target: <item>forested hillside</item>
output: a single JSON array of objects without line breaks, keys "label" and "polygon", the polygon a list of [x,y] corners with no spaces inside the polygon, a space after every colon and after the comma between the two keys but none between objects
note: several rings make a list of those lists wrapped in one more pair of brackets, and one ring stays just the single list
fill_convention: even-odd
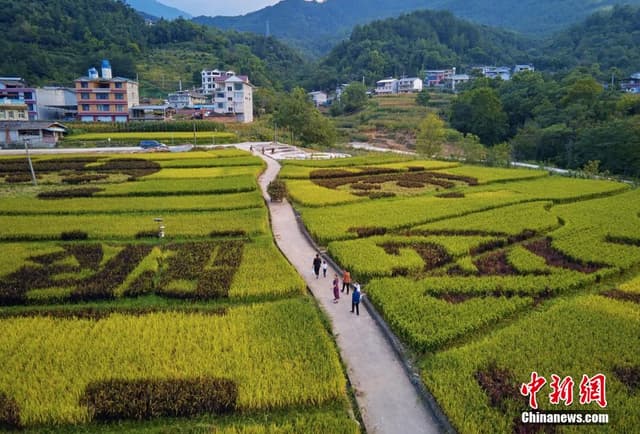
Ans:
[{"label": "forested hillside", "polygon": [[293,83],[304,62],[298,54],[275,39],[233,32],[224,32],[198,25],[182,19],[147,24],[136,11],[119,1],[107,0],[41,0],[25,2],[13,0],[0,0],[3,13],[0,17],[0,26],[15,30],[4,33],[3,42],[0,46],[0,75],[21,76],[34,85],[70,85],[75,78],[85,74],[88,68],[99,64],[100,59],[109,58],[115,75],[133,78],[140,73],[141,93],[145,94],[146,89],[158,90],[164,81],[164,91],[176,90],[179,79],[186,86],[199,83],[196,79],[203,68],[224,68],[248,75],[256,85],[281,87]]},{"label": "forested hillside", "polygon": [[473,24],[455,17],[450,12],[440,11],[419,11],[393,19],[374,22],[368,25],[355,27],[349,40],[338,44],[322,62],[314,77],[316,84],[321,87],[331,85],[322,80],[326,77],[340,81],[361,80],[364,75],[366,81],[370,84],[383,77],[404,75],[415,76],[425,69],[449,68],[453,66],[461,67],[480,64],[512,64],[518,62],[528,62],[538,54],[531,48],[536,45],[532,40],[510,32]]},{"label": "forested hillside", "polygon": [[627,76],[631,73],[640,70],[640,7],[618,6],[609,11],[598,13],[589,17],[583,22],[561,32],[547,42],[543,48],[544,58],[540,59],[539,66],[546,69],[555,70],[574,67],[579,65],[588,66],[598,64],[605,72],[615,68],[613,72]]},{"label": "forested hillside", "polygon": [[448,10],[456,16],[478,23],[507,29],[531,36],[541,37],[550,35],[584,19],[595,12],[607,9],[616,4],[627,4],[640,5],[640,0],[601,0],[595,1],[573,0],[426,0],[407,0],[400,2],[396,0],[327,0],[322,4],[301,0],[285,0],[274,5],[246,15],[233,17],[195,17],[196,22],[221,28],[265,34],[268,25],[271,34],[317,56],[327,53],[335,43],[348,37],[350,31],[355,25],[368,23],[374,20],[387,18],[422,9]]}]

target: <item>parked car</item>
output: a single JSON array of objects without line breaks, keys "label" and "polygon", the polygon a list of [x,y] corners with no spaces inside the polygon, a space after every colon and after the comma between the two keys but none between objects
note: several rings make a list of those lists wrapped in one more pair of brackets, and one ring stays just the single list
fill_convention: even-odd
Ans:
[{"label": "parked car", "polygon": [[139,146],[143,149],[168,149],[168,146],[156,140],[143,140],[139,142]]}]

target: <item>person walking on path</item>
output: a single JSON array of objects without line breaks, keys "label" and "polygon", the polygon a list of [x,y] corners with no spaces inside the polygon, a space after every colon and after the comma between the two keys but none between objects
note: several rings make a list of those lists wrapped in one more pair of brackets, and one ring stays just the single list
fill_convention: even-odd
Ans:
[{"label": "person walking on path", "polygon": [[333,302],[336,303],[338,303],[340,297],[339,294],[339,285],[338,287],[339,282],[338,275],[336,274],[334,275],[333,284],[333,292],[334,298]]},{"label": "person walking on path", "polygon": [[356,314],[358,317],[359,315],[359,306],[362,294],[361,293],[360,286],[357,282],[356,284],[355,282],[352,295],[352,304],[351,313],[354,313],[354,309]]},{"label": "person walking on path", "polygon": [[323,259],[322,264],[323,277],[326,278],[327,275],[328,265],[325,259],[324,261]]},{"label": "person walking on path", "polygon": [[313,261],[313,270],[316,277],[317,280],[319,278],[320,270],[322,262],[318,253],[316,255]]},{"label": "person walking on path", "polygon": [[351,283],[351,278],[350,274],[348,270],[344,270],[343,275],[343,283],[341,292],[345,292],[345,287],[346,289],[346,293],[348,296]]}]

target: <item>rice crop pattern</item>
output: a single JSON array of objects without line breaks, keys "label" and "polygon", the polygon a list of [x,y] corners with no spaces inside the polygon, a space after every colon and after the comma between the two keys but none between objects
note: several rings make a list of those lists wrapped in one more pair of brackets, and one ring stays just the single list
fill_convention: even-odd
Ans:
[{"label": "rice crop pattern", "polygon": [[[533,432],[517,421],[527,408],[519,387],[528,381],[532,372],[573,376],[578,383],[583,375],[605,374],[611,386],[608,414],[615,414],[616,422],[594,428],[599,432],[632,432],[639,423],[636,410],[639,371],[637,338],[639,331],[637,270],[640,265],[640,195],[625,184],[608,181],[565,178],[537,171],[461,166],[437,171],[478,181],[450,187],[450,195],[425,193],[410,197],[397,197],[357,203],[307,203],[299,208],[308,231],[322,244],[327,244],[328,252],[357,279],[365,283],[364,292],[398,336],[418,358],[426,385],[460,433]],[[397,173],[358,175],[353,167],[333,167],[324,173],[316,171],[313,181],[325,186],[361,185],[363,192],[376,191],[376,177],[404,175]],[[584,427],[562,427],[552,432],[582,432]],[[420,252],[420,246],[438,245],[445,251],[433,249]],[[405,179],[407,188],[417,185],[419,179]],[[594,406],[574,406],[570,410],[594,410]],[[619,284],[623,271],[627,282]],[[612,346],[608,348],[608,336],[612,336]],[[547,405],[544,410],[561,409]],[[418,170],[405,175],[419,175]]]},{"label": "rice crop pattern", "polygon": [[[426,383],[458,431],[464,433],[511,433],[526,429],[520,422],[522,411],[531,410],[525,397],[520,395],[520,386],[530,381],[532,371],[550,381],[552,373],[563,378],[570,376],[575,382],[573,404],[567,406],[561,401],[559,405],[553,405],[548,397],[551,390],[548,382],[537,396],[541,411],[603,411],[609,414],[609,425],[562,427],[564,432],[633,432],[640,423],[640,416],[637,410],[640,398],[631,376],[624,374],[639,370],[640,346],[631,344],[640,337],[640,317],[632,305],[596,296],[587,296],[559,301],[547,310],[537,311],[484,339],[442,352],[424,360],[422,370]],[[591,377],[600,373],[606,376],[606,399],[608,404],[605,410],[597,404],[582,405],[579,401],[579,384],[584,375]],[[486,376],[495,377],[489,381],[479,379]]]},{"label": "rice crop pattern", "polygon": [[[91,432],[111,429],[145,431],[148,426],[171,426],[167,430],[189,431],[208,427],[215,432],[360,432],[350,415],[344,374],[334,345],[314,304],[307,297],[303,280],[275,246],[269,230],[267,210],[257,187],[256,175],[264,169],[262,161],[236,149],[178,154],[140,153],[131,158],[116,156],[53,158],[34,157],[45,182],[37,186],[11,184],[0,195],[0,224],[7,225],[0,233],[0,349],[0,427],[38,432],[59,429]],[[24,161],[0,160],[6,178],[24,170]]]},{"label": "rice crop pattern", "polygon": [[[101,414],[115,414],[117,418],[138,418],[137,414],[144,412],[147,405],[144,389],[138,393],[139,402],[125,402],[126,397],[135,392],[139,381],[146,380],[156,389],[161,388],[159,381],[197,381],[196,385],[208,378],[226,379],[237,387],[237,396],[228,411],[281,409],[293,406],[317,406],[345,396],[346,385],[337,355],[311,303],[300,299],[228,309],[224,316],[170,312],[133,316],[115,313],[102,320],[58,319],[43,317],[1,319],[3,331],[0,346],[6,350],[0,353],[0,390],[17,404],[20,425],[24,426],[86,423]],[[93,397],[104,381],[118,382],[123,394],[103,403],[99,413],[90,403],[101,404]],[[190,387],[178,388],[182,393],[171,394],[172,398],[190,399]],[[193,392],[191,397],[216,393],[216,389]],[[118,414],[123,405],[130,406],[133,417],[124,409]],[[174,409],[185,403],[174,402]],[[193,411],[193,406],[186,405],[186,411]]]}]

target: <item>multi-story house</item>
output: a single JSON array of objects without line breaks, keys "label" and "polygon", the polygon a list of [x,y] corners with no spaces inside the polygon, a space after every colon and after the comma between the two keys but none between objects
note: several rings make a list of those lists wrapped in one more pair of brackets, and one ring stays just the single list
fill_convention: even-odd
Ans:
[{"label": "multi-story house", "polygon": [[138,82],[126,78],[118,77],[112,77],[110,64],[105,59],[102,63],[102,74],[100,78],[95,68],[90,69],[87,77],[82,77],[75,80],[75,91],[77,96],[78,120],[85,122],[127,122],[129,118],[129,108],[139,104]]},{"label": "multi-story house", "polygon": [[427,70],[425,73],[425,77],[424,84],[429,87],[440,87],[444,86],[447,80],[456,73],[456,69],[454,67],[453,69],[431,70]]},{"label": "multi-story house", "polygon": [[61,120],[74,119],[77,115],[77,98],[75,89],[62,87],[44,87],[42,88],[36,88],[37,106],[37,116],[39,120]]},{"label": "multi-story house", "polygon": [[22,103],[16,102],[7,98],[3,98],[5,99],[0,99],[0,121],[28,121],[28,109],[27,105]]},{"label": "multi-story house", "polygon": [[177,109],[181,109],[194,107],[198,105],[206,104],[206,97],[202,94],[198,92],[186,90],[182,90],[175,92],[168,94],[168,101],[169,105]]},{"label": "multi-story house", "polygon": [[0,99],[4,100],[8,100],[8,103],[16,105],[27,105],[28,120],[38,120],[37,107],[36,92],[34,88],[29,87],[23,79],[19,77],[0,77]]},{"label": "multi-story house", "polygon": [[422,91],[423,87],[423,82],[420,78],[414,77],[403,77],[398,80],[397,88],[399,93],[409,93],[418,92]]},{"label": "multi-story house", "polygon": [[216,85],[213,97],[213,106],[209,107],[216,113],[234,117],[239,122],[248,123],[253,122],[253,99],[252,97],[253,87],[246,76],[238,76],[234,75],[232,76],[220,77],[215,80]]},{"label": "multi-story house", "polygon": [[376,82],[375,94],[382,95],[398,94],[398,80],[394,78],[389,78],[387,79],[380,80]]},{"label": "multi-story house", "polygon": [[235,71],[221,71],[217,69],[212,70],[204,70],[201,72],[202,80],[202,93],[205,95],[213,95],[217,91],[218,87],[218,83],[222,82],[227,79],[235,75]]}]

